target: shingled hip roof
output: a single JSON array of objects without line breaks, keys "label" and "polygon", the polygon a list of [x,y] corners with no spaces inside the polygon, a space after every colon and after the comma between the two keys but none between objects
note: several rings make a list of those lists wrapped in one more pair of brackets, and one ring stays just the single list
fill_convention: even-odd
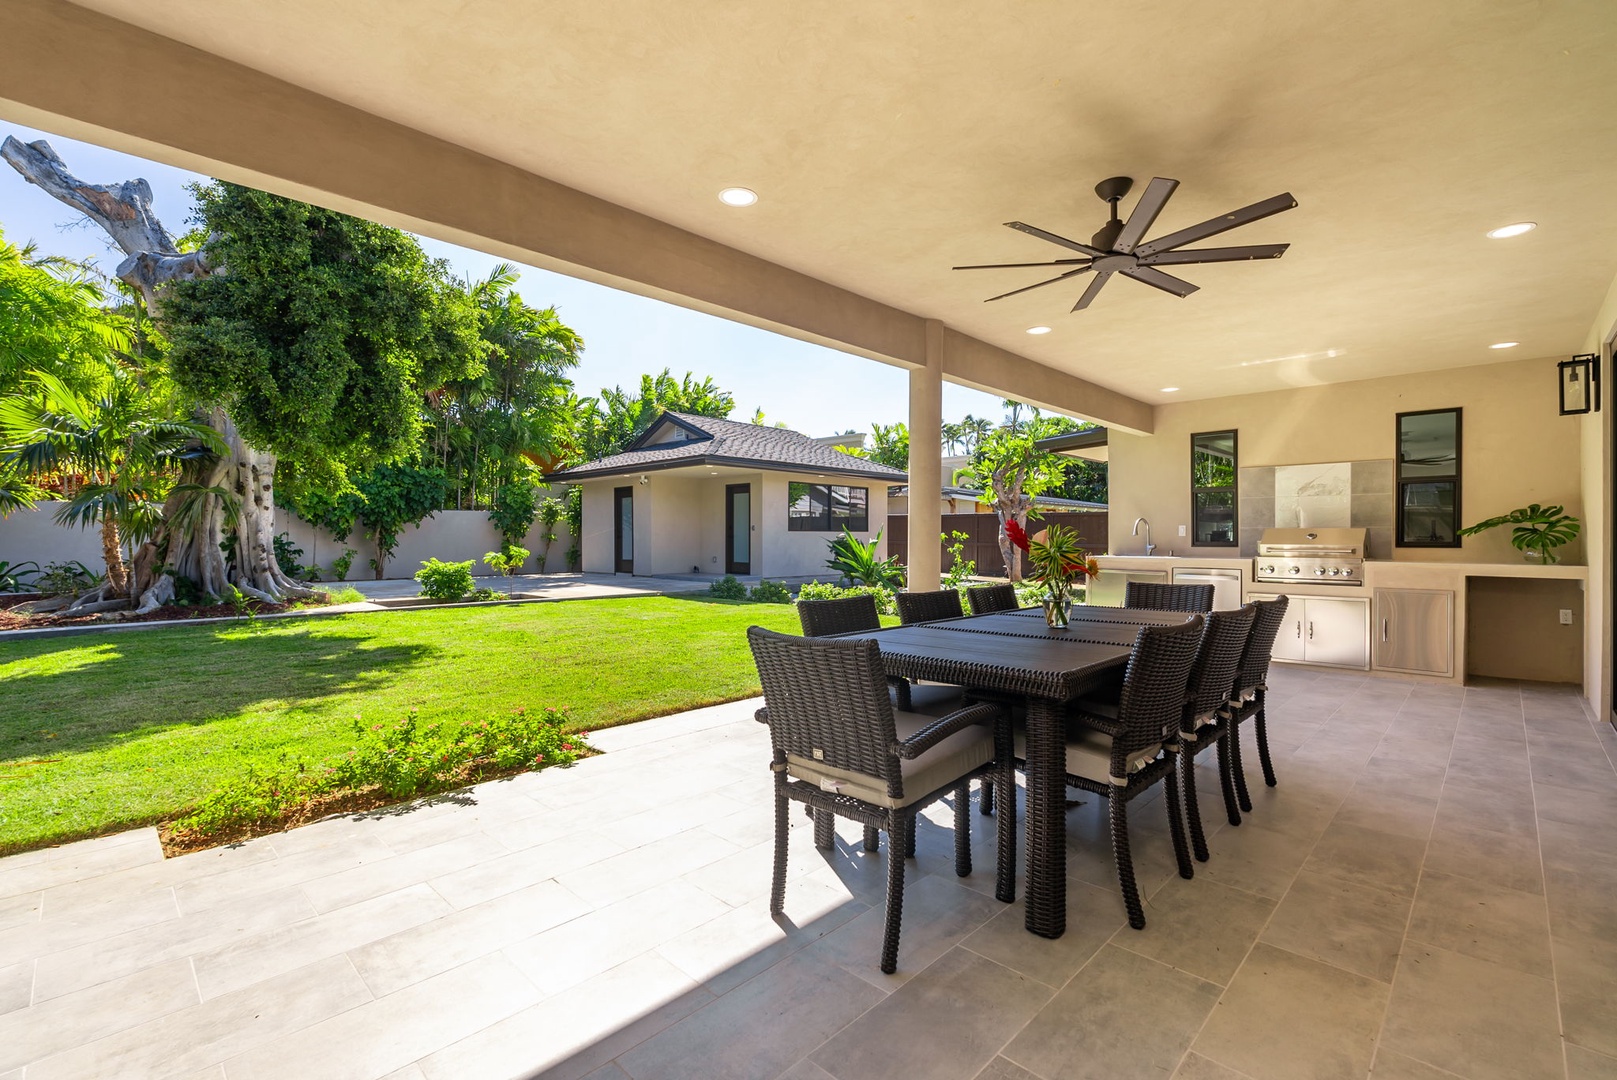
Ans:
[{"label": "shingled hip roof", "polygon": [[[675,412],[664,412],[622,453],[547,474],[546,481],[575,481],[624,474],[706,465],[719,465],[818,474],[833,473],[893,483],[907,480],[905,472],[842,452],[795,431]],[[672,426],[684,437],[676,441],[665,441]]]}]

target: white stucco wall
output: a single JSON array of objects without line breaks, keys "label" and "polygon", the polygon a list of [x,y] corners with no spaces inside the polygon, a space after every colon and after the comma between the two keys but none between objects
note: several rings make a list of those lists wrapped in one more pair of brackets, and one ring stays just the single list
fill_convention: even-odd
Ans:
[{"label": "white stucco wall", "polygon": [[[384,572],[388,579],[409,579],[427,558],[455,561],[474,560],[473,575],[488,576],[493,572],[481,561],[484,554],[499,547],[502,540],[484,510],[439,511],[418,526],[406,526]],[[98,531],[61,527],[51,520],[58,503],[42,503],[32,511],[19,511],[0,521],[0,561],[38,563],[79,561],[98,574],[105,571]],[[302,563],[321,567],[329,581],[331,563],[350,547],[356,552],[347,580],[370,580],[374,575],[368,564],[375,553],[374,545],[357,531],[344,543],[338,543],[330,534],[284,511],[277,514],[277,532],[286,532],[293,543],[303,549]],[[566,570],[565,554],[572,541],[564,519],[556,525],[557,540],[552,544],[546,569],[552,572]],[[536,557],[542,549],[543,526],[536,522],[522,544]],[[529,558],[523,572],[538,572],[535,558]],[[541,498],[551,493],[542,487]]]},{"label": "white stucco wall", "polygon": [[[702,470],[667,470],[645,474],[645,485],[638,476],[584,482],[583,561],[586,572],[614,572],[613,493],[618,486],[633,486],[635,526],[635,575],[688,574],[697,566],[704,575],[725,573],[725,491],[729,484],[746,483],[752,485],[751,575],[778,578],[827,577],[828,542],[836,533],[787,531],[787,491],[792,480],[848,484],[870,488],[869,529],[857,535],[868,541],[885,528],[887,517],[885,483],[828,474],[823,478],[783,472],[705,475]],[[878,550],[886,555],[885,536]]]},{"label": "white stucco wall", "polygon": [[0,520],[0,561],[11,563],[35,562],[41,569],[50,563],[80,562],[97,574],[105,572],[105,562],[102,554],[99,528],[62,527],[54,522],[54,515],[63,504],[59,502],[41,502],[33,510],[20,510]]}]

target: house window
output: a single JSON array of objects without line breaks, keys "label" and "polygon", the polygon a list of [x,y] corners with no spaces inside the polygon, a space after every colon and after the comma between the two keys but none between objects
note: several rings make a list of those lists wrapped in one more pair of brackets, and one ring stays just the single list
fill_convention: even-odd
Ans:
[{"label": "house window", "polygon": [[1402,547],[1460,547],[1459,528],[1460,509],[1461,413],[1460,409],[1442,409],[1397,414],[1396,545]]},{"label": "house window", "polygon": [[868,530],[868,488],[790,482],[788,486],[788,531],[827,532],[840,531],[844,528],[857,532]]},{"label": "house window", "polygon": [[1194,546],[1237,546],[1237,431],[1227,431],[1192,434],[1191,491]]}]

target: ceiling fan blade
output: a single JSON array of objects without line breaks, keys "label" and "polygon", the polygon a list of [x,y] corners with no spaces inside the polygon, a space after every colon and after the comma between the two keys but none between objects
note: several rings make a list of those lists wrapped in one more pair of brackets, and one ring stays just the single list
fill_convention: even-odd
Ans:
[{"label": "ceiling fan blade", "polygon": [[1085,309],[1089,306],[1112,275],[1114,271],[1100,271],[1070,311],[1075,312]]},{"label": "ceiling fan blade", "polygon": [[1280,258],[1288,248],[1290,244],[1274,244],[1217,248],[1191,249],[1159,252],[1139,259],[1141,265],[1181,265]]},{"label": "ceiling fan blade", "polygon": [[1019,221],[1003,223],[1008,227],[1055,244],[1095,257],[1100,257],[1106,253],[1089,245],[1068,239]]},{"label": "ceiling fan blade", "polygon": [[1138,246],[1134,253],[1142,257],[1174,249],[1296,207],[1298,201],[1289,193],[1283,193]]},{"label": "ceiling fan blade", "polygon": [[1179,184],[1177,180],[1159,177],[1153,178],[1132,211],[1114,245],[1116,251],[1130,254],[1150,229]]},{"label": "ceiling fan blade", "polygon": [[1086,259],[1061,259],[1043,262],[1025,263],[964,265],[951,267],[955,270],[964,270],[1006,268],[1025,268],[1051,266],[1074,265],[1082,264],[1086,267],[1093,260],[1085,258]]},{"label": "ceiling fan blade", "polygon": [[1020,288],[988,298],[983,302],[990,302],[1058,282],[1082,273],[1088,272],[1089,268],[1087,265],[1026,287]]},{"label": "ceiling fan blade", "polygon": [[1148,266],[1138,266],[1120,272],[1124,275],[1140,282],[1182,298],[1198,290],[1198,286]]}]

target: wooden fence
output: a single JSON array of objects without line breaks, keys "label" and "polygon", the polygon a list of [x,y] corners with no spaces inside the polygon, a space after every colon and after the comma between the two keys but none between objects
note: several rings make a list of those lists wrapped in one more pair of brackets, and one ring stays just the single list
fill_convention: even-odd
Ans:
[{"label": "wooden fence", "polygon": [[[964,533],[968,539],[963,543],[962,558],[976,562],[977,575],[985,577],[1005,576],[1006,572],[998,542],[999,518],[994,513],[942,515],[942,532],[946,535],[955,532]],[[1075,529],[1083,545],[1092,553],[1105,553],[1108,543],[1108,513],[1104,511],[1086,512],[1050,512],[1028,522],[1030,533],[1057,523]],[[908,542],[908,515],[889,515],[885,535],[889,554],[907,564]],[[940,542],[943,572],[950,570],[953,562],[946,545]]]}]

